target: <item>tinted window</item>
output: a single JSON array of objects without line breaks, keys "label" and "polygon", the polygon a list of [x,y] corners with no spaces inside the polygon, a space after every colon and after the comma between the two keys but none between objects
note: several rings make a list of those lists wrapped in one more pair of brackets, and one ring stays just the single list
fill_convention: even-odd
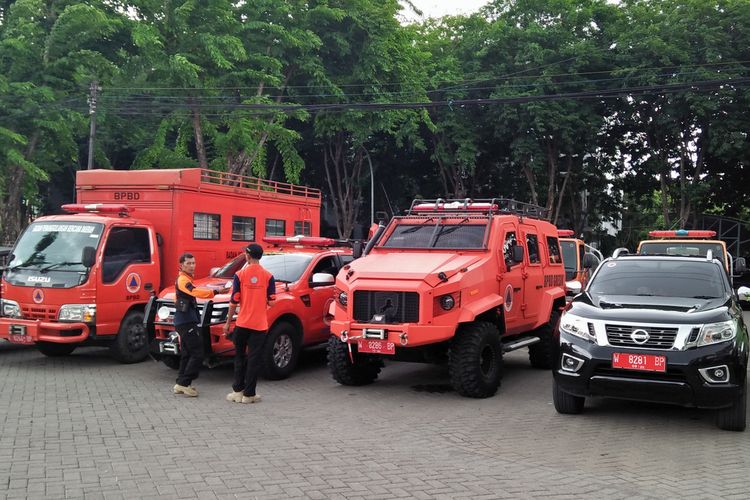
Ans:
[{"label": "tinted window", "polygon": [[255,241],[255,218],[250,217],[232,216],[232,241]]},{"label": "tinted window", "polygon": [[399,224],[394,230],[382,246],[394,248],[421,248],[464,249],[483,248],[486,228],[486,224],[444,224],[426,223],[424,224]]},{"label": "tinted window", "polygon": [[[271,273],[277,281],[290,282],[294,282],[299,279],[312,260],[313,256],[306,254],[264,254],[260,261],[261,266]],[[239,255],[216,272],[214,276],[219,278],[232,279],[235,273],[239,271],[245,264],[245,259],[244,255]]]},{"label": "tinted window", "polygon": [[195,240],[220,240],[220,215],[216,214],[202,213],[194,213],[193,231]]},{"label": "tinted window", "polygon": [[575,242],[569,241],[559,241],[562,252],[563,259],[566,275],[566,279],[570,280],[574,278],[577,271],[576,248]]},{"label": "tinted window", "polygon": [[513,259],[513,253],[512,248],[517,244],[516,233],[514,232],[507,232],[506,235],[503,247],[504,259],[507,270],[516,264]]},{"label": "tinted window", "polygon": [[641,244],[639,253],[645,255],[663,255],[686,256],[706,256],[708,249],[712,251],[713,257],[723,262],[724,258],[724,250],[721,244],[696,241],[692,242],[645,242]]},{"label": "tinted window", "polygon": [[549,260],[550,264],[560,264],[563,262],[561,253],[557,238],[547,236],[547,241],[549,256]]},{"label": "tinted window", "polygon": [[533,234],[526,234],[526,242],[529,258],[529,263],[534,264],[540,263],[539,249],[537,236]]},{"label": "tinted window", "polygon": [[150,262],[150,247],[148,230],[144,228],[131,228],[115,227],[109,233],[105,246],[102,267],[102,281],[107,284],[116,280],[129,264]]},{"label": "tinted window", "polygon": [[644,260],[612,261],[602,265],[592,281],[588,290],[592,294],[611,295],[656,296],[692,298],[722,298],[726,292],[724,273],[720,267],[710,262],[688,262],[681,260],[667,261]]},{"label": "tinted window", "polygon": [[329,256],[321,259],[315,266],[310,276],[310,280],[315,273],[325,273],[333,275],[335,277],[338,272],[338,267],[336,259],[334,256]]}]

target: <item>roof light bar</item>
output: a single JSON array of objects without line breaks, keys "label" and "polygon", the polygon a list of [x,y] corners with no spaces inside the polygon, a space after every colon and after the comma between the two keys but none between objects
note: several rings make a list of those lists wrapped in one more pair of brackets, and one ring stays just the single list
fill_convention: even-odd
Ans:
[{"label": "roof light bar", "polygon": [[575,233],[574,232],[573,230],[558,230],[558,237],[573,237]]},{"label": "roof light bar", "polygon": [[279,245],[289,244],[315,246],[333,246],[336,244],[336,240],[332,238],[316,237],[311,237],[299,235],[298,236],[288,237],[264,237],[263,241],[270,244]]},{"label": "roof light bar", "polygon": [[651,231],[648,233],[649,237],[658,238],[711,238],[716,237],[716,232],[709,230],[690,230],[680,229],[678,230],[669,230]]},{"label": "roof light bar", "polygon": [[468,211],[487,212],[491,210],[497,211],[499,208],[497,204],[483,203],[470,203],[456,202],[445,203],[439,202],[441,203],[420,204],[416,205],[411,209],[414,211],[423,212],[427,211],[431,212],[436,211]]},{"label": "roof light bar", "polygon": [[96,204],[66,204],[61,206],[62,209],[71,213],[119,213],[117,214],[127,213],[132,210],[129,206],[122,204],[113,204],[100,203]]}]

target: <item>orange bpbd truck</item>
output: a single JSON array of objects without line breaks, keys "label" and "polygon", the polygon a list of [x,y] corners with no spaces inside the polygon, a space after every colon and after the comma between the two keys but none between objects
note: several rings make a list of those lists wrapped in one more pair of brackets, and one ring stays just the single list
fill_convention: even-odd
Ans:
[{"label": "orange bpbd truck", "polygon": [[531,365],[541,368],[551,368],[555,350],[554,330],[565,302],[565,275],[556,226],[543,219],[545,210],[537,206],[506,199],[476,200],[415,200],[407,215],[393,218],[387,227],[381,226],[365,249],[365,255],[344,267],[338,275],[328,351],[328,361],[333,378],[343,385],[360,385],[373,382],[377,377],[385,359],[441,363],[447,361],[452,385],[459,394],[470,397],[489,397],[495,393],[500,383],[503,353],[528,346]]},{"label": "orange bpbd truck", "polygon": [[204,276],[236,255],[251,241],[261,241],[264,236],[282,236],[296,232],[313,235],[319,233],[320,190],[195,168],[190,169],[121,171],[99,170],[79,171],[76,179],[77,203],[62,207],[71,214],[37,218],[19,237],[13,248],[10,262],[3,276],[0,309],[0,338],[21,344],[35,344],[42,353],[51,356],[68,355],[79,345],[106,345],[121,362],[138,362],[148,355],[149,344],[144,324],[144,309],[151,295],[174,283],[178,270],[178,256],[187,251],[197,259],[196,276]]},{"label": "orange bpbd truck", "polygon": [[598,265],[603,260],[603,256],[599,250],[587,244],[581,238],[575,238],[574,230],[558,230],[558,235],[564,263],[566,275],[566,293],[568,297],[572,297],[581,291],[585,287],[592,272]]}]

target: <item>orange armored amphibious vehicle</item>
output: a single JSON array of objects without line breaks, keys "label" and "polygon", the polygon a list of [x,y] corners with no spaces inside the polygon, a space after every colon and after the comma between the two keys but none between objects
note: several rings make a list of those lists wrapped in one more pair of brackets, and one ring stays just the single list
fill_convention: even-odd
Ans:
[{"label": "orange armored amphibious vehicle", "polygon": [[553,331],[565,302],[565,271],[556,227],[546,220],[544,208],[512,200],[497,198],[482,200],[415,200],[406,215],[393,218],[387,226],[381,226],[364,250],[365,255],[344,267],[337,277],[328,357],[333,378],[341,384],[360,385],[373,382],[381,371],[384,359],[448,363],[451,382],[456,391],[464,396],[480,398],[492,396],[500,385],[503,352],[529,347],[531,364],[536,367],[551,368],[554,349]]}]

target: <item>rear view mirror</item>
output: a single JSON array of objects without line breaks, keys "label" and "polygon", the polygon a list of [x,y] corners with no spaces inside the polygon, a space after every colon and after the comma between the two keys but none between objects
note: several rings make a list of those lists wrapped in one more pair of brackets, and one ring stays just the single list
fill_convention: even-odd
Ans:
[{"label": "rear view mirror", "polygon": [[82,263],[84,267],[89,268],[93,267],[96,261],[96,248],[89,246],[85,246],[82,251]]},{"label": "rear view mirror", "polygon": [[520,263],[523,261],[524,255],[524,249],[522,246],[518,245],[514,245],[512,251],[512,257],[514,262],[516,263]]},{"label": "rear view mirror", "polygon": [[738,257],[735,261],[734,269],[735,273],[740,274],[741,274],[747,271],[746,260],[742,257]]},{"label": "rear view mirror", "polygon": [[589,269],[593,269],[598,266],[600,262],[598,258],[594,254],[590,253],[586,253],[584,256],[583,263],[584,268]]},{"label": "rear view mirror", "polygon": [[582,283],[576,280],[566,281],[566,293],[569,295],[578,295],[582,290]]},{"label": "rear view mirror", "polygon": [[353,259],[357,259],[362,256],[363,250],[363,245],[362,241],[359,240],[354,242],[352,247]]}]

